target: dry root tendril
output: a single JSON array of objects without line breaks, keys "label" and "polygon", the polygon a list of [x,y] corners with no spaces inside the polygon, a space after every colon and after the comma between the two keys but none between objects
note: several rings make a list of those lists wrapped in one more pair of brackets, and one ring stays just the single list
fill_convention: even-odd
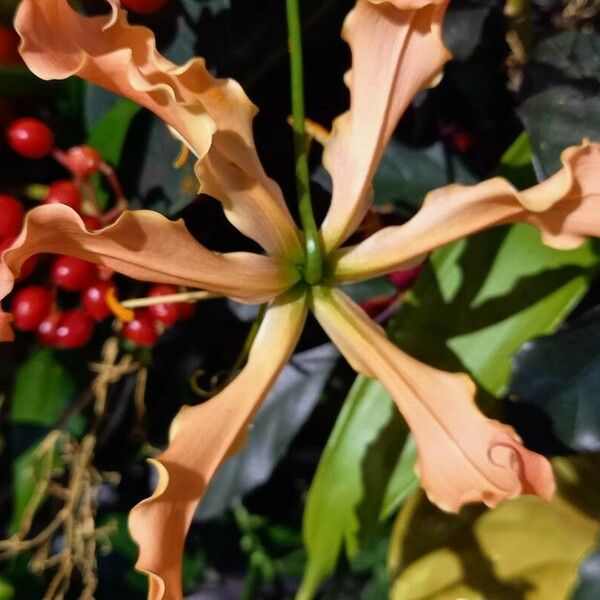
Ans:
[{"label": "dry root tendril", "polygon": [[[115,473],[100,473],[93,464],[98,432],[101,428],[108,404],[110,387],[126,375],[137,372],[138,376],[135,397],[135,404],[138,421],[144,417],[143,399],[147,371],[127,354],[120,357],[118,338],[112,337],[107,340],[103,348],[101,362],[91,364],[90,368],[96,375],[92,382],[86,399],[93,402],[93,416],[87,432],[80,441],[74,438],[64,429],[67,419],[87,405],[87,400],[69,411],[65,419],[38,444],[34,451],[37,459],[48,461],[47,475],[38,480],[31,501],[25,510],[17,531],[8,539],[0,540],[0,559],[8,559],[25,552],[31,552],[30,570],[38,575],[52,569],[53,573],[42,600],[59,600],[65,597],[71,586],[75,572],[82,584],[81,600],[92,600],[97,586],[96,557],[99,552],[107,553],[110,549],[110,536],[117,526],[112,523],[99,527],[95,524],[99,490],[102,483],[117,484],[120,476]],[[62,505],[47,525],[32,537],[28,537],[38,511],[50,498]],[[61,468],[53,468],[54,462],[59,462]],[[60,461],[55,460],[60,454]]]}]

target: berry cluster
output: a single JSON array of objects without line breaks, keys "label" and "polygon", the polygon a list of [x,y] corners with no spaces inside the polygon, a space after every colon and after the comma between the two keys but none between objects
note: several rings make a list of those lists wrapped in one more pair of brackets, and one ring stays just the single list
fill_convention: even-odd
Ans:
[{"label": "berry cluster", "polygon": [[[112,280],[112,271],[76,257],[61,255],[52,258],[45,280],[47,285],[25,285],[16,291],[10,304],[16,330],[36,333],[39,344],[66,349],[80,348],[89,342],[93,334],[95,324],[104,321],[113,315],[110,298],[115,298],[115,284]],[[41,201],[47,204],[58,203],[67,205],[79,213],[88,231],[93,231],[111,223],[127,205],[115,174],[96,150],[88,146],[79,146],[63,151],[54,147],[54,136],[49,127],[37,119],[26,117],[11,122],[6,129],[7,142],[14,152],[27,159],[40,159],[51,155],[71,173],[73,179],[62,179],[51,183]],[[122,336],[139,346],[150,347],[154,345],[161,331],[179,320],[190,316],[194,305],[187,303],[157,303],[134,312],[133,318],[124,323],[121,329]],[[11,246],[23,226],[25,210],[23,203],[15,196],[0,195],[0,252]],[[102,213],[93,199],[83,207],[81,187],[97,172],[105,173],[117,199],[115,208]],[[178,289],[169,285],[155,285],[149,289],[148,296],[155,297],[176,294]],[[19,280],[27,279],[37,267],[37,257],[31,257],[22,267]],[[77,308],[65,310],[58,309],[59,299],[65,297],[76,300]]]}]

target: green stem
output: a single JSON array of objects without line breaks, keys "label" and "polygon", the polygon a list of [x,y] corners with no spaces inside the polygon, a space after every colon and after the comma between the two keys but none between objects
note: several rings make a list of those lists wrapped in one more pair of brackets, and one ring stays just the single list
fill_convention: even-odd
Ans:
[{"label": "green stem", "polygon": [[291,76],[291,90],[294,144],[296,166],[295,170],[296,176],[299,211],[305,237],[306,260],[304,277],[307,282],[312,284],[320,282],[322,272],[322,257],[320,240],[313,212],[310,193],[310,182],[308,162],[308,154],[305,131],[304,97],[303,74],[303,60],[300,17],[298,4],[298,0],[286,0]]}]

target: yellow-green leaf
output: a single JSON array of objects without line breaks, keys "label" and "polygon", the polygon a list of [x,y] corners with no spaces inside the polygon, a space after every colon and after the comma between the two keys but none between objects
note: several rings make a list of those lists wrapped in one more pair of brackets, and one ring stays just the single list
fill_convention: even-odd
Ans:
[{"label": "yellow-green leaf", "polygon": [[[391,600],[480,600],[489,599],[498,600],[518,598],[524,600],[566,600],[575,582],[579,563],[594,545],[599,529],[597,514],[590,510],[590,480],[579,476],[581,464],[565,459],[556,459],[555,464],[561,492],[549,503],[532,496],[525,496],[504,503],[493,510],[469,506],[457,515],[444,514],[425,500],[422,494],[416,494],[398,515],[390,545],[389,566],[393,581],[390,594]],[[600,488],[597,484],[593,491],[596,508],[600,497]]]}]

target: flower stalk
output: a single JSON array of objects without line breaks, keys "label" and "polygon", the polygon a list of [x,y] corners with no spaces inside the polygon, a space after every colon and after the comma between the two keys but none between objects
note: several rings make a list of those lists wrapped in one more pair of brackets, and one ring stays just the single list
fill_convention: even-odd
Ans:
[{"label": "flower stalk", "polygon": [[321,279],[322,273],[322,253],[320,240],[313,212],[310,191],[310,182],[308,162],[308,149],[306,141],[304,101],[303,66],[303,60],[300,18],[298,0],[286,0],[286,9],[289,41],[291,98],[292,108],[292,124],[294,139],[295,167],[299,212],[305,238],[305,247],[306,259],[303,276],[306,282],[310,284],[318,283]]}]

